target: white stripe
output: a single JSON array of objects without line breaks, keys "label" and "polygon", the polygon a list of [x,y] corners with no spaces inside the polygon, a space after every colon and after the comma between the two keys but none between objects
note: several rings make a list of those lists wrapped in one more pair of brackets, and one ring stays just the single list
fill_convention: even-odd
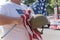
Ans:
[{"label": "white stripe", "polygon": [[27,16],[23,15],[25,19],[24,22],[27,30],[31,35],[32,36],[33,36],[32,32],[28,25],[26,25],[26,17]]},{"label": "white stripe", "polygon": [[35,36],[36,35],[39,40],[43,40],[33,31],[33,34],[32,32],[28,25],[26,23],[26,17],[27,16],[23,15],[25,19],[24,22],[27,30],[31,35],[32,37],[34,32]]},{"label": "white stripe", "polygon": [[33,30],[33,32],[37,37],[39,40],[43,40],[37,35],[39,34],[36,34]]}]

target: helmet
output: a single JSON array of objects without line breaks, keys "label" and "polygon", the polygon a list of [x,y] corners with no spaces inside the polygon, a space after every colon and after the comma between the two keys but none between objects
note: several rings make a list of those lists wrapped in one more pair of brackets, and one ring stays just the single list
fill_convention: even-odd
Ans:
[{"label": "helmet", "polygon": [[48,24],[48,20],[47,19],[44,15],[40,14],[37,14],[33,16],[32,17],[30,20],[30,25],[33,29],[36,28],[40,28],[44,25]]}]

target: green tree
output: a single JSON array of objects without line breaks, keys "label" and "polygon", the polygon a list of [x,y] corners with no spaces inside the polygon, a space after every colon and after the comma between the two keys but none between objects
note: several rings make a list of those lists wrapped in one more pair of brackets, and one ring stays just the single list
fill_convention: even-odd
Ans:
[{"label": "green tree", "polygon": [[48,15],[49,14],[53,14],[54,12],[54,0],[46,0],[47,10]]},{"label": "green tree", "polygon": [[45,2],[50,4],[51,2],[51,0],[45,0],[47,1]]},{"label": "green tree", "polygon": [[27,5],[31,4],[37,0],[27,0],[23,3]]}]

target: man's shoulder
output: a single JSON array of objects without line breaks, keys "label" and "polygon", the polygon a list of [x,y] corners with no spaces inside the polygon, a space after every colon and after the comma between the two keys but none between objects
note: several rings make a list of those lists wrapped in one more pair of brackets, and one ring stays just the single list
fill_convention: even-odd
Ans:
[{"label": "man's shoulder", "polygon": [[10,6],[9,2],[5,2],[4,4],[0,5],[0,7],[4,8],[8,8],[6,7]]},{"label": "man's shoulder", "polygon": [[22,3],[21,4],[22,6],[27,7],[28,7],[28,6]]},{"label": "man's shoulder", "polygon": [[26,6],[28,6],[22,3],[20,4]]},{"label": "man's shoulder", "polygon": [[22,3],[21,4],[22,9],[27,9],[28,7],[28,6]]}]

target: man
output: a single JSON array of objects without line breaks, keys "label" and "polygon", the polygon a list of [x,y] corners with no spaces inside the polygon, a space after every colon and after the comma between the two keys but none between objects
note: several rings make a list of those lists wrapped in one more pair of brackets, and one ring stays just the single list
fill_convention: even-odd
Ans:
[{"label": "man", "polygon": [[[0,18],[2,17],[2,18],[5,18],[5,15],[7,17],[6,19],[10,20],[10,18],[11,18],[16,21],[17,20],[21,19],[19,17],[21,17],[22,14],[24,13],[21,13],[23,9],[23,12],[27,12],[25,11],[27,9],[27,6],[23,4],[20,3],[20,0],[10,0],[10,2],[8,2],[0,6],[0,16],[2,16]],[[5,21],[5,19],[4,20],[1,19],[0,21]],[[7,16],[10,16],[10,18],[8,17]],[[7,22],[5,23],[6,24]],[[8,14],[6,15],[6,14]],[[15,20],[15,19],[17,19]],[[21,5],[20,5],[21,4]],[[14,14],[14,15],[13,14]],[[1,22],[0,23],[1,23]],[[2,22],[3,23],[3,22]]]},{"label": "man", "polygon": [[[3,5],[0,7],[0,18],[1,20],[0,20],[0,25],[3,25],[4,33],[3,35],[7,32],[8,32],[9,29],[12,28],[16,24],[17,24],[16,27],[4,37],[4,40],[42,40],[41,35],[40,35],[40,32],[38,32],[35,28],[33,30],[32,27],[31,28],[29,27],[28,22],[30,18],[29,17],[30,17],[30,14],[24,14],[24,13],[29,13],[25,11],[28,8],[24,5],[20,3],[20,0],[12,0],[11,1],[6,3],[6,4]],[[23,15],[21,16],[21,15]],[[23,17],[21,18],[21,17]],[[25,22],[23,23],[23,22]],[[29,12],[30,13],[30,12]],[[37,26],[36,26],[37,27]]]},{"label": "man", "polygon": [[[10,1],[0,6],[0,25],[4,25],[3,26],[4,31],[3,36],[11,27],[12,29],[13,25],[17,24],[15,28],[8,34],[6,34],[8,35],[4,37],[4,40],[29,40],[28,32],[26,30],[23,25],[23,24],[21,16],[23,14],[27,11],[24,11],[27,9],[27,5],[26,7],[25,5],[20,3],[20,0],[10,0]],[[22,13],[22,11],[23,11],[23,12]]]}]

